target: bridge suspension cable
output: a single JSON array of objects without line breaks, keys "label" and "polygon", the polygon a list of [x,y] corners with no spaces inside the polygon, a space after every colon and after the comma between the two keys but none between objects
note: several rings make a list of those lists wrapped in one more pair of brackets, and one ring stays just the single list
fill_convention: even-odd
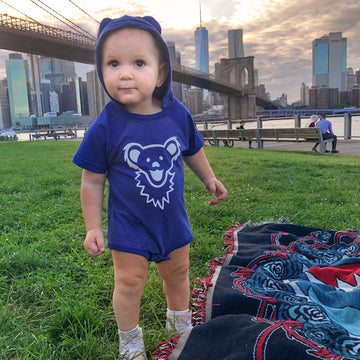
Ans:
[{"label": "bridge suspension cable", "polygon": [[38,21],[32,18],[26,14],[19,10],[13,6],[2,0],[0,0],[0,1],[6,5],[19,13],[32,21],[36,23],[41,24]]},{"label": "bridge suspension cable", "polygon": [[96,22],[96,23],[100,24],[100,22],[90,15],[84,10],[73,1],[71,0],[67,0],[86,15]]},{"label": "bridge suspension cable", "polygon": [[[96,40],[96,38],[91,34],[87,31],[71,21],[67,19],[62,15],[60,13],[53,9],[42,1],[40,0],[36,0],[40,3],[45,6],[56,14],[64,19],[65,19],[65,21],[59,18],[53,14],[48,10],[33,0],[30,0],[32,3],[39,7],[50,15],[55,18],[59,21],[72,29],[78,33],[79,33],[84,36],[88,37],[94,40]],[[72,24],[74,26],[69,25],[68,23]],[[79,32],[78,28],[79,29],[81,30]]]}]

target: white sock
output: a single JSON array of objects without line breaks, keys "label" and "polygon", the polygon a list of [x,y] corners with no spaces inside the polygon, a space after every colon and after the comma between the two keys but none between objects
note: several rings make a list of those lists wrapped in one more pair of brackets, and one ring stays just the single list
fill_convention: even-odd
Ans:
[{"label": "white sock", "polygon": [[184,310],[180,311],[170,310],[168,307],[167,309],[167,313],[172,317],[180,315],[184,315],[189,313],[190,312],[189,309]]},{"label": "white sock", "polygon": [[145,354],[145,350],[142,332],[142,328],[137,325],[135,328],[129,331],[124,331],[118,330],[119,338],[120,343],[119,346],[120,355],[134,356],[135,355]]},{"label": "white sock", "polygon": [[137,326],[133,329],[128,331],[120,331],[122,330],[118,329],[118,334],[121,335],[125,334],[129,334],[138,330],[139,329],[139,325],[135,325]]},{"label": "white sock", "polygon": [[167,309],[167,314],[166,328],[169,332],[170,333],[174,331],[175,330],[182,334],[191,329],[192,329],[192,325],[191,320],[192,314],[190,310],[188,309],[180,311],[170,310],[172,309]]}]

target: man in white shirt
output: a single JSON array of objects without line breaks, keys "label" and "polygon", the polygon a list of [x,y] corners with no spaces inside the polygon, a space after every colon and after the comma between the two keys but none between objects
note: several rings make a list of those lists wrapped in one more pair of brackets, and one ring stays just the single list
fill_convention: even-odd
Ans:
[{"label": "man in white shirt", "polygon": [[336,149],[337,140],[337,136],[333,133],[332,124],[329,120],[326,119],[326,115],[325,114],[321,114],[320,116],[320,120],[316,123],[316,127],[320,128],[322,133],[323,139],[328,139],[332,138],[332,148],[331,153],[336,153],[340,152]]}]

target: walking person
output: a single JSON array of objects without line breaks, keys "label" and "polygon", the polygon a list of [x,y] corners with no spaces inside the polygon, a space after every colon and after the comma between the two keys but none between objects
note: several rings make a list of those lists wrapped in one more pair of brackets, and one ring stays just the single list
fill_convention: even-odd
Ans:
[{"label": "walking person", "polygon": [[331,153],[336,153],[340,152],[336,149],[337,141],[337,137],[334,133],[332,127],[332,123],[328,120],[326,118],[326,114],[321,114],[320,116],[320,120],[316,123],[316,127],[320,128],[322,133],[323,139],[332,139],[332,148]]},{"label": "walking person", "polygon": [[213,197],[208,205],[217,205],[228,195],[225,187],[215,176],[202,148],[203,140],[196,128],[193,119],[183,104],[174,98],[171,86],[171,64],[168,49],[161,35],[161,26],[152,16],[134,17],[126,15],[117,19],[103,19],[100,25],[96,50],[96,65],[100,82],[111,99],[87,132],[73,160],[75,164],[83,168],[81,188],[81,201],[87,231],[84,246],[90,256],[98,256],[105,251],[102,217],[105,181],[109,180],[107,245],[111,249],[114,267],[114,282],[113,305],[120,342],[119,351],[122,359],[147,359],[139,319],[141,299],[148,275],[149,262],[155,262],[162,280],[167,302],[166,329],[183,333],[192,328],[189,307],[190,290],[188,273],[190,244],[193,239],[185,206],[183,160],[199,178]]}]

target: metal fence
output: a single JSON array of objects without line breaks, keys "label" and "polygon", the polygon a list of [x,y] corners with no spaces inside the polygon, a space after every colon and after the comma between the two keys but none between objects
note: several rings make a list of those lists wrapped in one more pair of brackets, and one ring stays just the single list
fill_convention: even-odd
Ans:
[{"label": "metal fence", "polygon": [[[347,139],[360,139],[360,113],[345,113],[341,114],[327,115],[327,117],[332,123],[334,133],[340,138]],[[307,120],[308,120],[309,116],[304,116],[294,115],[296,116],[266,118],[246,119],[246,123],[245,128],[269,128],[304,127]],[[198,129],[232,129],[239,125],[240,120],[213,119],[209,118],[209,119],[204,118],[195,120]]]},{"label": "metal fence", "polygon": [[76,128],[81,129],[88,128],[94,120],[94,118],[89,116],[67,115],[62,115],[60,116],[52,116],[34,117],[36,116],[25,117],[20,120],[20,130],[29,130],[50,129],[63,128],[61,129],[70,128]]}]

